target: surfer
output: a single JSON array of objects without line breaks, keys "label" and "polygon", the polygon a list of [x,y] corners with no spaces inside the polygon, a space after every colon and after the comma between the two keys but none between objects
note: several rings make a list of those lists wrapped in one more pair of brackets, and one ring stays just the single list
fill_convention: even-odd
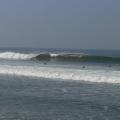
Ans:
[{"label": "surfer", "polygon": [[43,64],[46,65],[48,63],[44,62]]},{"label": "surfer", "polygon": [[109,63],[108,67],[112,67],[111,63],[110,65]]},{"label": "surfer", "polygon": [[87,67],[83,66],[82,66],[83,69]]}]

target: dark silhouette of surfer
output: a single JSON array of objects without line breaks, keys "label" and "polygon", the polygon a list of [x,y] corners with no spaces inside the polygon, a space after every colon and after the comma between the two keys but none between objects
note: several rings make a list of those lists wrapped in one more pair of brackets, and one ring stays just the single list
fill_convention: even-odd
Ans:
[{"label": "dark silhouette of surfer", "polygon": [[83,69],[87,68],[85,67],[87,66],[82,66]]},{"label": "dark silhouette of surfer", "polygon": [[44,62],[43,64],[46,65],[48,63]]},{"label": "dark silhouette of surfer", "polygon": [[111,63],[110,65],[109,63],[108,67],[112,67]]}]

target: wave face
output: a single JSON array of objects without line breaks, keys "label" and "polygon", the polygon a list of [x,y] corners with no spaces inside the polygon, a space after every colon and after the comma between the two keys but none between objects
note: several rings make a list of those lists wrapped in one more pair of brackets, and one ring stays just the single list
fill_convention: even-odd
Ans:
[{"label": "wave face", "polygon": [[35,53],[37,54],[33,53],[25,53],[9,52],[1,52],[0,55],[0,59],[11,60],[36,60],[41,61],[43,60],[48,61],[52,60],[57,61],[68,62],[72,61],[73,62],[113,62],[113,63],[115,62],[120,63],[120,57],[117,57],[103,56],[89,55],[77,53],[56,53],[58,54],[54,53]]},{"label": "wave face", "polygon": [[42,78],[56,79],[69,80],[87,81],[92,82],[97,82],[101,83],[99,82],[110,83],[120,83],[120,71],[114,71],[98,70],[89,70],[75,69],[61,68],[55,67],[57,68],[50,67],[46,67],[30,66],[14,66],[4,65],[0,65],[0,74],[5,75],[8,77],[8,75],[19,76],[33,77]]}]

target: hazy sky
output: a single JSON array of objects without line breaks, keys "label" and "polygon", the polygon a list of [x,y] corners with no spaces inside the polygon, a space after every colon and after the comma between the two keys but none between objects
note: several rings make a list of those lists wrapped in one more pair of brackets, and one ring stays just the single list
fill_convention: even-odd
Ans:
[{"label": "hazy sky", "polygon": [[99,49],[120,49],[120,0],[0,0],[0,47],[21,47],[44,48],[85,48],[90,49],[88,48]]}]

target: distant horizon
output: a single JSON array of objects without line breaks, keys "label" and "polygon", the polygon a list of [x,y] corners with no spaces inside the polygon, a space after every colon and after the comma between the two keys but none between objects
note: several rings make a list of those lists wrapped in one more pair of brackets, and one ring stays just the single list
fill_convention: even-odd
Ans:
[{"label": "distant horizon", "polygon": [[110,50],[116,51],[120,51],[120,49],[101,49],[97,48],[99,49],[91,48],[48,48],[36,47],[38,48],[30,47],[0,47],[0,49],[39,49],[44,50],[44,49],[48,50],[46,49],[50,50],[48,49],[55,50],[99,50],[97,51],[101,50],[105,51],[103,50],[108,51],[112,51]]}]

